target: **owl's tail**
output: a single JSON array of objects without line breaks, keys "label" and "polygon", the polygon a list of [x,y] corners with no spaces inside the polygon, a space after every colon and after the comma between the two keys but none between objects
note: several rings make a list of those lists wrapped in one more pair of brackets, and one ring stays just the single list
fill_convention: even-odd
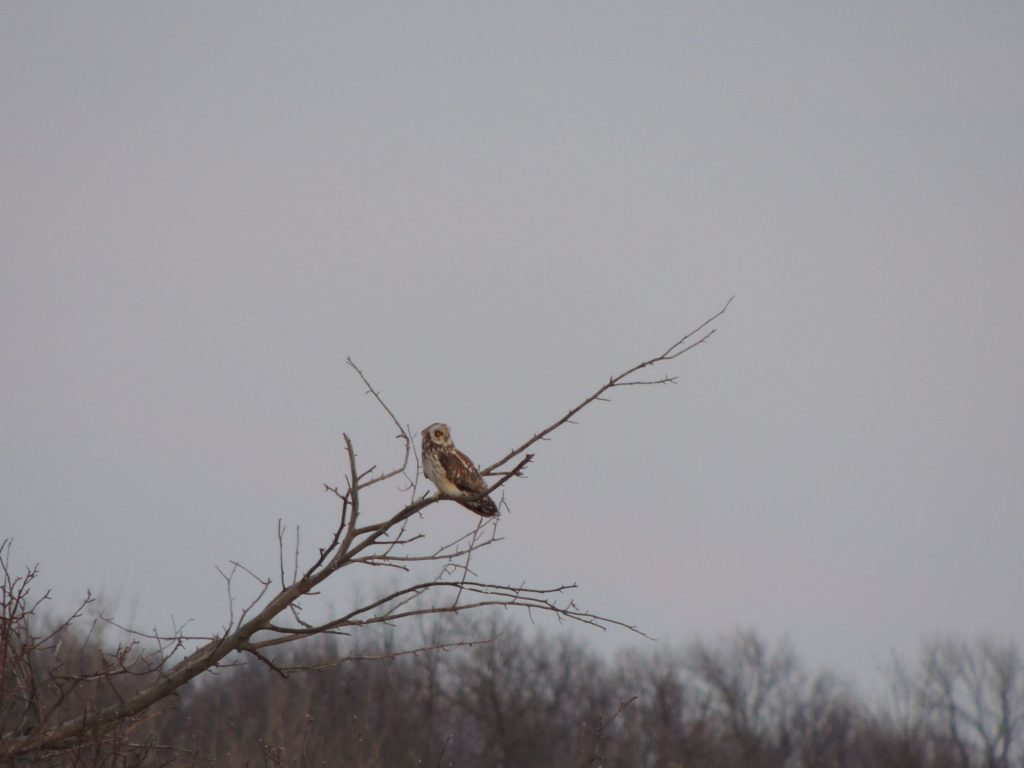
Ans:
[{"label": "owl's tail", "polygon": [[497,506],[490,497],[486,496],[478,500],[472,501],[460,501],[459,503],[468,509],[483,517],[494,517],[498,511]]}]

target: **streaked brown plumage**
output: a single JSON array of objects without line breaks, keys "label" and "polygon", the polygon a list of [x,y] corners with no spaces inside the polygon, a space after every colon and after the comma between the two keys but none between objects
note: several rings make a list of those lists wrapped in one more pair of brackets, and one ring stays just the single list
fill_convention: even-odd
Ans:
[{"label": "streaked brown plumage", "polygon": [[497,514],[497,507],[488,495],[476,500],[466,501],[459,497],[473,497],[487,491],[488,484],[480,474],[474,463],[463,453],[457,449],[451,439],[449,426],[441,423],[435,423],[421,431],[422,443],[421,449],[424,475],[437,487],[439,492],[453,498],[467,508],[484,517],[491,517]]}]

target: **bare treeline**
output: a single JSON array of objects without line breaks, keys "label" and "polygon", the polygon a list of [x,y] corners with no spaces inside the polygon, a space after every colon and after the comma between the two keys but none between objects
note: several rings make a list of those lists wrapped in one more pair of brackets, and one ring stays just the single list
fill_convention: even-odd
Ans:
[{"label": "bare treeline", "polygon": [[[92,741],[86,731],[75,749],[8,761],[9,765],[170,766],[468,766],[518,768],[553,766],[811,768],[1020,768],[1024,763],[1024,663],[1015,644],[941,638],[927,642],[914,663],[895,663],[888,669],[888,693],[868,699],[835,674],[809,671],[786,642],[771,643],[749,631],[671,649],[657,645],[605,658],[569,634],[527,630],[503,613],[452,622],[428,617],[405,629],[417,637],[403,637],[383,626],[356,640],[324,637],[289,651],[288,665],[301,670],[282,676],[264,665],[246,664],[198,680],[113,738]],[[62,628],[49,660],[76,679],[98,659],[110,657],[93,646],[103,639],[78,637]],[[475,645],[396,656],[404,645],[444,646],[449,637],[494,638]],[[105,684],[90,691],[90,702],[116,700],[118,692]],[[13,699],[3,699],[0,722],[11,722]]]},{"label": "bare treeline", "polygon": [[[470,648],[405,656],[382,662],[356,662],[284,679],[251,664],[216,684],[205,682],[186,692],[176,710],[146,726],[146,741],[187,750],[176,754],[173,765],[278,766],[468,766],[518,768],[552,766],[810,768],[1006,768],[1024,766],[1024,666],[1016,646],[984,640],[974,643],[946,638],[928,642],[914,665],[896,664],[889,670],[890,694],[869,702],[850,684],[827,672],[811,674],[786,643],[769,643],[751,631],[671,650],[627,651],[607,660],[565,634],[525,633],[519,625],[493,617],[490,625],[460,629],[460,635],[496,636],[496,640]],[[377,642],[361,649],[366,655],[387,654],[393,642],[383,633]],[[424,639],[441,640],[439,624],[421,627]],[[295,664],[315,665],[317,654],[307,649]],[[325,659],[337,653],[326,647],[319,652]]]}]

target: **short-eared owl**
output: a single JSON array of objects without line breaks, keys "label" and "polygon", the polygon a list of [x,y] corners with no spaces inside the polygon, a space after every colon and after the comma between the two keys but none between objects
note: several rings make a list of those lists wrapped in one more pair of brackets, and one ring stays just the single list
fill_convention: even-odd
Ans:
[{"label": "short-eared owl", "polygon": [[476,496],[487,490],[488,484],[482,477],[474,464],[467,456],[457,449],[451,439],[449,426],[441,423],[434,423],[422,431],[422,457],[424,474],[438,489],[442,494],[452,497],[465,507],[484,517],[491,517],[497,514],[497,507],[488,495],[473,501],[464,501],[460,499]]}]

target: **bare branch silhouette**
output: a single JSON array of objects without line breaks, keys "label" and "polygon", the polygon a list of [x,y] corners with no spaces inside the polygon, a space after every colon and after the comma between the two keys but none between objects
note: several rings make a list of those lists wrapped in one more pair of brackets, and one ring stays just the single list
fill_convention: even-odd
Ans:
[{"label": "bare branch silhouette", "polygon": [[[352,438],[342,435],[347,473],[342,485],[323,485],[340,505],[337,526],[307,565],[300,565],[299,532],[296,528],[292,567],[285,561],[286,533],[281,521],[277,526],[278,556],[274,578],[264,578],[237,560],[218,570],[225,583],[228,616],[220,632],[208,635],[184,634],[184,627],[174,626],[168,633],[128,630],[102,614],[93,623],[120,630],[129,639],[110,653],[101,653],[93,664],[72,668],[63,662],[50,666],[50,675],[41,677],[32,668],[33,656],[55,638],[65,637],[91,601],[88,596],[79,608],[52,632],[42,635],[32,621],[41,600],[31,604],[27,598],[35,570],[14,577],[9,564],[10,542],[0,544],[0,565],[3,571],[3,627],[0,654],[0,754],[11,760],[28,755],[72,748],[88,735],[98,745],[115,738],[123,746],[126,732],[153,707],[208,670],[237,665],[247,654],[281,677],[296,669],[276,653],[278,648],[311,638],[352,633],[368,627],[393,625],[426,616],[449,616],[493,607],[518,608],[600,628],[618,627],[642,634],[634,625],[585,610],[567,595],[576,584],[542,587],[496,583],[480,579],[471,566],[475,553],[501,540],[496,533],[501,516],[485,521],[473,519],[473,530],[439,543],[421,512],[449,497],[439,494],[416,495],[420,466],[411,429],[405,427],[359,367],[349,358],[347,362],[395,427],[403,448],[401,457],[393,466],[361,468]],[[673,360],[708,340],[715,331],[705,329],[729,307],[729,303],[662,353],[626,369],[485,470],[495,480],[473,501],[504,487],[535,458],[526,451],[614,387],[672,383],[674,375],[648,380],[629,380],[632,373]],[[409,582],[334,616],[318,588],[342,569],[384,567]],[[400,509],[388,511],[373,493],[385,480],[403,477],[412,496]],[[478,644],[487,640],[455,638],[384,654],[391,657],[421,651]],[[250,579],[256,596],[240,601],[235,582]],[[307,602],[330,617],[307,617]],[[365,656],[343,654],[326,665]]]},{"label": "bare branch silhouette", "polygon": [[612,377],[592,394],[573,407],[563,416],[535,434],[525,442],[480,472],[487,475],[522,453],[537,442],[544,439],[558,428],[571,421],[573,417],[593,402],[604,400],[603,394],[616,387],[643,384],[662,384],[675,382],[677,377],[666,377],[657,381],[637,381],[631,382],[624,380],[629,376],[644,368],[672,360],[709,340],[717,329],[708,330],[695,340],[688,343],[695,335],[703,331],[726,312],[734,297],[731,297],[720,310],[685,335],[660,354],[643,361]]}]

